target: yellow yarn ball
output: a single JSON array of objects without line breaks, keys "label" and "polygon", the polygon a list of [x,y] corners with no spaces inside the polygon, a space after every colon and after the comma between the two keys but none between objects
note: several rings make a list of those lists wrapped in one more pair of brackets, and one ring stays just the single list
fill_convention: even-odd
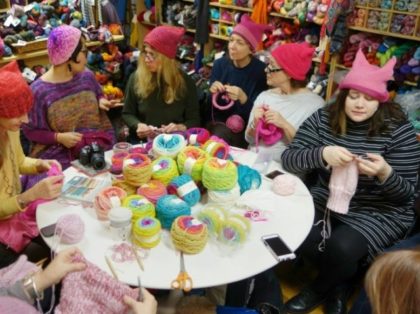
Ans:
[{"label": "yellow yarn ball", "polygon": [[237,183],[238,179],[238,174],[236,165],[232,161],[228,160],[224,160],[216,158],[210,158],[204,163],[202,176],[202,180],[203,184],[207,189],[212,190],[218,191],[229,190],[233,189]]},{"label": "yellow yarn ball", "polygon": [[146,248],[152,248],[158,245],[160,241],[161,237],[161,225],[159,220],[155,218],[151,217],[145,217],[137,220],[134,224],[132,229],[132,233],[133,237],[132,236],[133,243],[141,247]]},{"label": "yellow yarn ball", "polygon": [[193,180],[197,182],[202,180],[202,176],[203,166],[205,162],[209,157],[209,156],[206,152],[199,148],[194,146],[187,146],[178,154],[177,158],[177,162],[179,170],[182,174],[187,174],[191,176]]},{"label": "yellow yarn ball", "polygon": [[208,235],[207,226],[191,216],[179,216],[173,223],[171,229],[171,234],[173,243],[176,248],[181,251],[185,253],[191,254],[195,254],[201,252],[205,246],[207,242]]}]

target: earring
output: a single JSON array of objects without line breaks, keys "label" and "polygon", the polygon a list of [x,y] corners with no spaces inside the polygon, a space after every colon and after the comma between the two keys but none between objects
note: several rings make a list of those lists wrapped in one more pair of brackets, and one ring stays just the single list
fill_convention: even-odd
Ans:
[{"label": "earring", "polygon": [[67,64],[69,72],[72,72],[72,67],[70,63]]}]

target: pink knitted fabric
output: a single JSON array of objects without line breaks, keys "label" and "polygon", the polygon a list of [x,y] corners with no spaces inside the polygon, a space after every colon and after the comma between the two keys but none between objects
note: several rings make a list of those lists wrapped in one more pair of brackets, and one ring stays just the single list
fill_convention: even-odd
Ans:
[{"label": "pink knitted fabric", "polygon": [[[35,264],[28,261],[26,255],[20,255],[17,261],[10,265],[1,269],[0,270],[0,287],[8,287],[12,285],[16,282],[24,278],[28,274],[36,272],[39,268]],[[1,310],[0,313],[4,313]]]},{"label": "pink knitted fabric", "polygon": [[26,302],[21,300],[17,298],[6,296],[1,296],[0,299],[0,313],[3,314],[39,314],[39,313],[35,308],[35,307]]},{"label": "pink knitted fabric", "polygon": [[345,166],[341,166],[333,167],[332,172],[330,179],[329,186],[330,193],[329,198],[327,204],[327,208],[335,212],[342,214],[347,214],[349,209],[349,205],[352,198],[355,192],[357,187],[359,174],[356,161],[352,161]]},{"label": "pink knitted fabric", "polygon": [[62,25],[52,30],[48,38],[47,44],[47,48],[50,62],[53,65],[59,65],[69,60],[71,56],[75,50],[80,40],[81,36],[81,31],[74,27],[66,25]]},{"label": "pink knitted fabric", "polygon": [[185,28],[170,26],[157,26],[145,36],[144,40],[144,44],[147,44],[160,53],[172,59],[176,58],[177,47],[181,39],[185,32]]},{"label": "pink knitted fabric", "polygon": [[261,41],[263,37],[264,32],[272,29],[272,26],[267,25],[263,24],[258,24],[252,21],[248,15],[242,15],[240,23],[235,26],[231,34],[237,34],[244,38],[248,42],[250,46],[252,51],[255,51],[258,45]]},{"label": "pink knitted fabric", "polygon": [[123,314],[129,312],[129,308],[123,303],[123,296],[126,295],[136,299],[139,294],[133,289],[115,279],[81,256],[77,256],[75,261],[86,263],[87,267],[84,271],[73,272],[67,275],[62,282],[62,287],[60,299],[60,303],[55,310],[55,314],[92,313]]},{"label": "pink knitted fabric", "polygon": [[359,49],[357,53],[351,69],[347,75],[342,80],[339,85],[339,89],[354,89],[370,96],[381,102],[386,102],[389,98],[389,94],[387,90],[387,81],[391,80],[393,75],[393,69],[397,59],[393,57],[381,68],[375,65],[371,65],[366,59],[361,49]]}]

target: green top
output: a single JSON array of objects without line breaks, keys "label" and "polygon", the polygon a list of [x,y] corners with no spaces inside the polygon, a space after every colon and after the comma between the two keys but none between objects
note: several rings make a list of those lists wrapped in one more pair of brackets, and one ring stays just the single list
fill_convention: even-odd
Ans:
[{"label": "green top", "polygon": [[171,123],[184,124],[187,128],[199,126],[199,108],[196,87],[192,80],[185,72],[181,72],[186,82],[186,87],[187,93],[179,99],[174,101],[172,104],[167,104],[164,100],[159,90],[156,90],[145,99],[141,99],[135,92],[136,77],[134,72],[130,77],[125,92],[125,97],[124,106],[122,114],[123,119],[129,128],[131,134],[136,134],[136,131],[138,123],[143,123],[157,127],[161,127],[161,125],[167,125]]}]

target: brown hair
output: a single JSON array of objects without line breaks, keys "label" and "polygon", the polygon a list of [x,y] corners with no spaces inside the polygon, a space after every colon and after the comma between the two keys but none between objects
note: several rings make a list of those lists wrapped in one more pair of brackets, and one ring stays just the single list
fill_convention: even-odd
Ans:
[{"label": "brown hair", "polygon": [[367,273],[365,280],[365,286],[374,314],[420,314],[420,248],[412,250],[403,250],[386,253],[377,258]]},{"label": "brown hair", "polygon": [[[406,120],[406,116],[402,110],[399,104],[389,101],[382,103],[380,103],[378,109],[370,119],[369,124],[368,136],[375,136],[387,130],[387,124],[385,120],[389,119],[395,122],[401,122]],[[347,117],[345,111],[345,102],[349,93],[349,89],[342,89],[339,93],[334,103],[329,106],[327,110],[328,110],[330,117],[330,123],[332,130],[335,135],[345,135],[347,130]]]},{"label": "brown hair", "polygon": [[303,80],[297,80],[293,78],[290,78],[290,85],[293,90],[296,90],[301,88],[305,88],[306,87],[308,83],[308,79],[306,78]]}]

